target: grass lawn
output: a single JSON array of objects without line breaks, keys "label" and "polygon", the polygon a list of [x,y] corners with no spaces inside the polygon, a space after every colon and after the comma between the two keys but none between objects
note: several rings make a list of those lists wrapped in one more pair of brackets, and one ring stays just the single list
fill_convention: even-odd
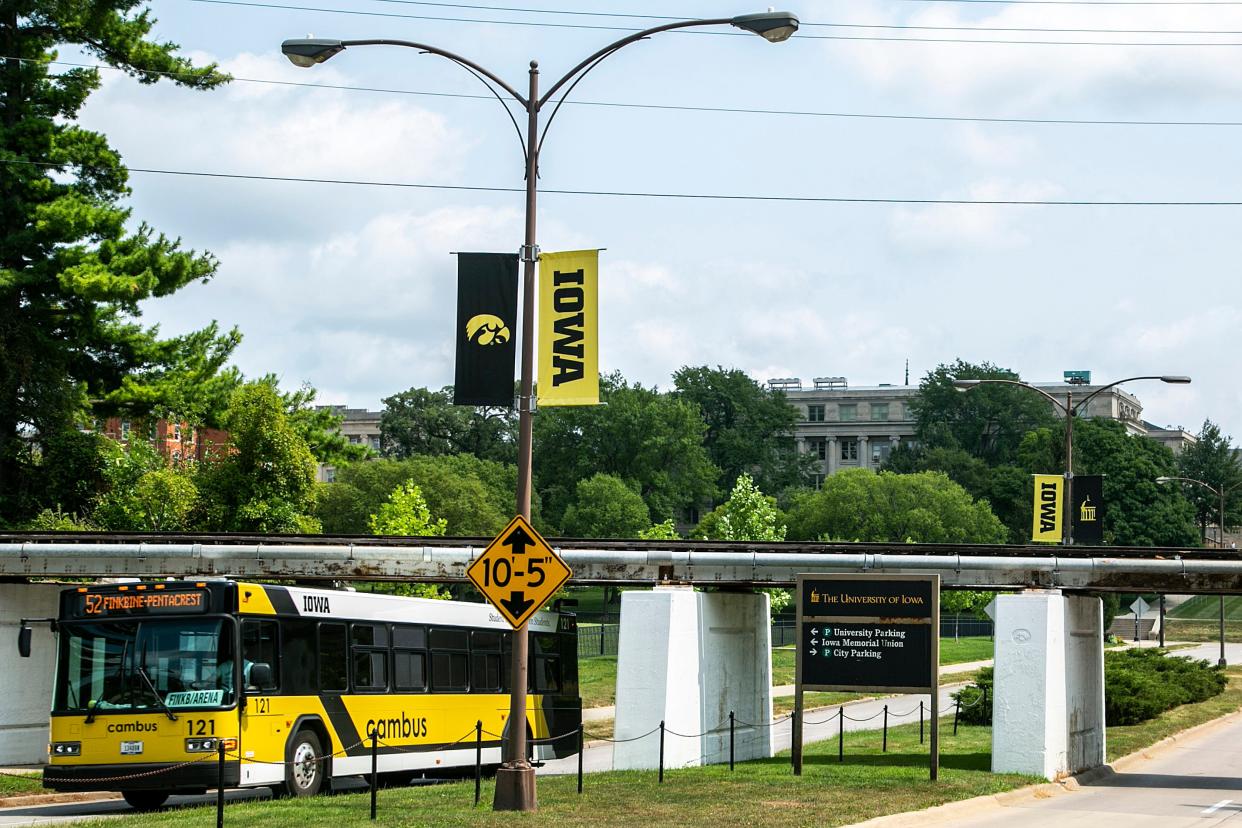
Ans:
[{"label": "grass lawn", "polygon": [[[1215,620],[1219,618],[1220,610],[1220,598],[1217,596],[1199,595],[1190,598],[1167,613],[1166,619],[1207,620]],[[1224,607],[1226,621],[1233,620],[1242,620],[1242,596],[1225,596]]]},{"label": "grass lawn", "polygon": [[579,660],[579,690],[584,708],[612,706],[615,702],[615,693],[617,662],[617,656],[599,656]]},{"label": "grass lawn", "polygon": [[15,775],[0,775],[0,797],[23,795],[29,794],[44,793],[41,773]]},{"label": "grass lawn", "polygon": [[[399,826],[481,826],[546,825],[592,828],[641,824],[716,827],[722,825],[787,826],[833,826],[1014,788],[1039,780],[1017,775],[994,775],[989,772],[991,728],[962,725],[957,736],[942,725],[941,777],[936,784],[928,782],[926,747],[918,743],[918,725],[903,725],[889,729],[889,752],[881,753],[879,731],[846,734],[844,763],[837,761],[835,740],[807,746],[803,777],[791,775],[787,752],[773,759],[741,763],[733,773],[723,766],[666,770],[665,785],[658,784],[655,771],[599,773],[586,776],[583,795],[577,795],[575,777],[540,777],[538,814],[492,813],[492,782],[484,782],[482,806],[473,808],[473,785],[470,781],[427,787],[383,790],[379,795],[378,824]],[[225,815],[227,825],[260,828],[303,828],[307,825],[367,826],[369,795],[365,792],[304,800],[262,801],[228,805]],[[1242,707],[1242,668],[1229,670],[1230,685],[1225,693],[1204,703],[1177,708],[1139,726],[1107,729],[1110,758],[1145,747],[1172,733]],[[216,819],[213,807],[133,815],[89,823],[100,828],[210,828]]]}]

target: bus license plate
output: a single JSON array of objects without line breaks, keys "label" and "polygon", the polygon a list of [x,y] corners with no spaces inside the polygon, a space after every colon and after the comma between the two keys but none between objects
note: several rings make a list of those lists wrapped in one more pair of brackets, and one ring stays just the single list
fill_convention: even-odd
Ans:
[{"label": "bus license plate", "polygon": [[120,745],[120,753],[123,755],[137,755],[143,753],[143,741],[122,741]]}]

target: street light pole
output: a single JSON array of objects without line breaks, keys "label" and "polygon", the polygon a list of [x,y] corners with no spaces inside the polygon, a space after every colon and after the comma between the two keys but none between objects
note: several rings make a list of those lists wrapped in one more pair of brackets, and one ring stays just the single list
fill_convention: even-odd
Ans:
[{"label": "street light pole", "polygon": [[[1218,549],[1224,549],[1225,515],[1226,495],[1230,492],[1242,485],[1238,483],[1229,487],[1222,485],[1218,488],[1198,479],[1179,476],[1162,476],[1155,479],[1156,483],[1161,485],[1173,482],[1180,482],[1196,484],[1208,490],[1219,498],[1218,523]],[[1227,663],[1225,653],[1225,617],[1224,596],[1222,593],[1219,597],[1219,631],[1220,653],[1218,661],[1219,666],[1224,667]],[[1203,537],[1206,539],[1206,528]]]},{"label": "street light pole", "polygon": [[985,384],[1001,384],[1017,386],[1042,395],[1064,413],[1066,422],[1064,451],[1065,455],[1064,488],[1064,501],[1062,521],[1062,546],[1073,544],[1072,529],[1073,440],[1073,419],[1079,410],[1098,394],[1124,383],[1139,380],[1156,380],[1171,384],[1187,384],[1191,382],[1191,377],[1176,375],[1146,375],[1121,379],[1100,387],[1075,404],[1072,395],[1072,388],[1066,389],[1066,399],[1063,403],[1047,392],[1033,385],[1018,380],[998,379],[954,379],[951,384],[959,391],[966,392]]},{"label": "street light pole", "polygon": [[[283,41],[282,52],[297,66],[309,68],[350,47],[376,45],[404,46],[451,60],[485,82],[490,81],[521,106],[527,115],[523,150],[525,165],[525,233],[520,255],[523,265],[522,353],[518,413],[519,420],[516,497],[516,510],[529,521],[531,508],[533,428],[533,378],[534,360],[537,244],[536,224],[539,157],[543,137],[568,93],[598,63],[625,46],[661,32],[692,27],[726,24],[759,35],[771,43],[786,41],[799,27],[798,17],[790,13],[772,11],[726,18],[690,20],[665,24],[628,35],[593,53],[560,78],[540,98],[538,62],[530,61],[528,92],[525,97],[494,73],[460,55],[426,44],[393,39],[340,40],[308,38]],[[526,717],[529,650],[528,626],[524,625],[513,634],[509,723],[502,753],[503,766],[497,771],[494,810],[536,811],[537,807],[534,769],[527,759]],[[539,114],[563,86],[565,93],[556,101],[540,136]],[[517,128],[517,123],[500,93],[492,90]]]}]

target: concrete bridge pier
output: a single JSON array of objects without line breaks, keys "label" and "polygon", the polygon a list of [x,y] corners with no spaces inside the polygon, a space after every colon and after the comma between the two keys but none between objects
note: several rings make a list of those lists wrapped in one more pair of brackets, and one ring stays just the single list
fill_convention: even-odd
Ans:
[{"label": "concrete bridge pier", "polygon": [[55,657],[55,639],[48,624],[33,624],[32,655],[29,659],[19,658],[17,640],[20,618],[54,618],[58,613],[59,595],[64,587],[59,584],[11,584],[0,584],[0,698],[5,701],[0,706],[0,765],[36,764],[46,761]]},{"label": "concrete bridge pier", "polygon": [[628,590],[622,594],[616,697],[615,738],[620,741],[614,748],[614,769],[653,769],[659,765],[659,732],[637,739],[665,722],[667,730],[664,749],[666,768],[729,762],[729,712],[735,713],[735,759],[770,758],[772,718],[769,595],[761,592],[701,592],[689,587],[657,587],[650,592]]},{"label": "concrete bridge pier", "polygon": [[1028,590],[1021,593],[997,596],[995,610],[995,678],[993,704],[992,771],[997,772],[1019,772],[1053,779],[1101,765],[1106,761],[1105,742],[1102,605],[1099,598],[1062,594],[1060,590]]}]

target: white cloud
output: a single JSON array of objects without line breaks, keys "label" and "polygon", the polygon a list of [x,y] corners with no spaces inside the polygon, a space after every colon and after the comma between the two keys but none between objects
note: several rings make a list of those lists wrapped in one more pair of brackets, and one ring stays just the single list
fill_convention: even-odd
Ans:
[{"label": "white cloud", "polygon": [[[893,211],[890,224],[892,238],[901,245],[918,250],[937,250],[967,252],[971,250],[1016,248],[1027,244],[1029,238],[1019,227],[1020,220],[1031,213],[1031,207],[996,205],[945,205],[899,207]],[[1053,198],[1061,192],[1060,188],[1050,182],[1012,182],[999,179],[992,179],[971,184],[966,194],[942,193],[943,198],[963,197],[972,200],[1010,200],[1027,201]]]}]

